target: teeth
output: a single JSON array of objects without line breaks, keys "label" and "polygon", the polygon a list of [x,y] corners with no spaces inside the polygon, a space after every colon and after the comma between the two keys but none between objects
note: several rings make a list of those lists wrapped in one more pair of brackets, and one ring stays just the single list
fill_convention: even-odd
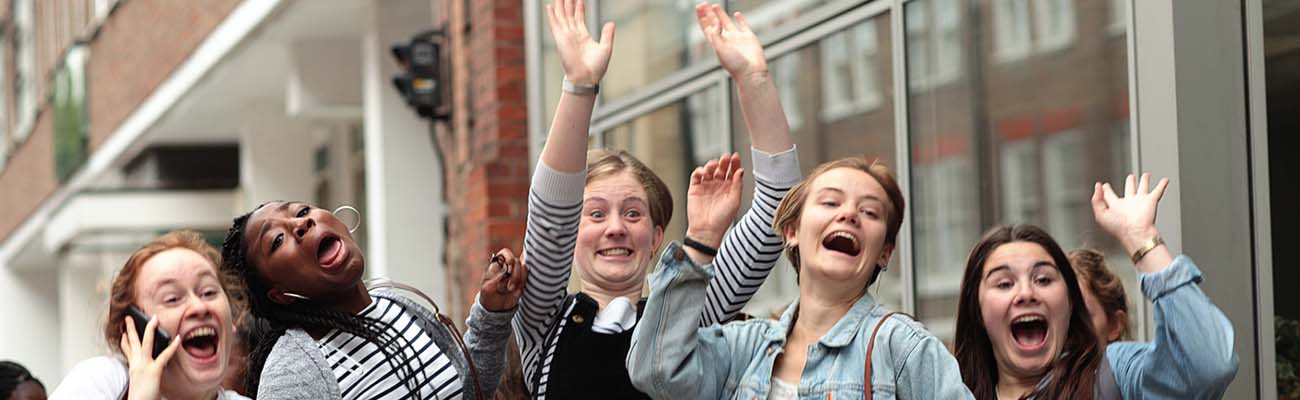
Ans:
[{"label": "teeth", "polygon": [[600,251],[599,254],[605,256],[625,256],[631,254],[631,250],[627,248],[611,248],[613,249],[608,249]]},{"label": "teeth", "polygon": [[852,235],[848,233],[844,232],[835,232],[830,236],[835,237],[840,237],[848,239],[852,242],[855,247],[856,247],[858,243],[858,239]]},{"label": "teeth", "polygon": [[192,339],[198,337],[211,336],[215,336],[216,332],[214,328],[208,327],[201,327],[191,331],[186,335],[185,340]]},{"label": "teeth", "polygon": [[1023,316],[1015,319],[1012,323],[1030,322],[1043,320],[1043,318],[1039,316],[1033,315]]}]

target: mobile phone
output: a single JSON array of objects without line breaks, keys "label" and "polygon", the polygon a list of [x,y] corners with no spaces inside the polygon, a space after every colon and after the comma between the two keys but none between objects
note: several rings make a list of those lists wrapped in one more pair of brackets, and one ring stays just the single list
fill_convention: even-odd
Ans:
[{"label": "mobile phone", "polygon": [[[143,343],[143,336],[150,318],[141,309],[134,305],[129,305],[126,311],[128,315],[132,317],[137,334],[141,339],[141,343]],[[153,357],[156,358],[165,350],[173,338],[161,325],[156,327],[153,342]]]}]

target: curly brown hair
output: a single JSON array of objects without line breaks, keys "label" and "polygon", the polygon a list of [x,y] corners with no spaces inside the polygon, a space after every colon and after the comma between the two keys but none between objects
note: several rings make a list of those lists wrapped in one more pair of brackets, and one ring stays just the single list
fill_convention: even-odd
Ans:
[{"label": "curly brown hair", "polygon": [[[1120,329],[1119,340],[1131,340],[1131,330],[1128,317],[1129,313],[1126,293],[1122,280],[1109,269],[1103,253],[1092,249],[1075,249],[1068,254],[1069,260],[1079,278],[1081,285],[1086,285],[1096,297],[1110,323],[1117,325]],[[1123,311],[1123,317],[1116,314]]]}]

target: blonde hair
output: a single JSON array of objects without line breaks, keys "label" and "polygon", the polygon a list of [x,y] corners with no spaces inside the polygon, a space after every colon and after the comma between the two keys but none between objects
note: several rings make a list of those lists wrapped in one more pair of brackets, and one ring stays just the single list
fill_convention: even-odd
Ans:
[{"label": "blonde hair", "polygon": [[[874,179],[882,186],[889,201],[889,208],[886,214],[886,230],[885,244],[894,244],[904,216],[905,202],[900,189],[891,169],[878,160],[869,161],[864,157],[850,157],[824,163],[818,166],[807,176],[790,190],[776,209],[772,225],[775,232],[783,236],[787,230],[794,230],[799,223],[804,204],[809,194],[811,184],[818,177],[828,171],[839,168],[848,168],[863,171]],[[800,267],[798,249],[792,246],[786,248],[786,254],[797,273]],[[878,268],[866,285],[871,286],[879,273]]]}]

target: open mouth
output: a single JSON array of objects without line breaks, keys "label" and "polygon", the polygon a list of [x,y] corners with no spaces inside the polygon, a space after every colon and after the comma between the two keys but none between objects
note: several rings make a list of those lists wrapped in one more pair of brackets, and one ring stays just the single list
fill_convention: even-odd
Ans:
[{"label": "open mouth", "polygon": [[829,250],[838,252],[855,257],[861,253],[861,249],[859,241],[856,237],[849,233],[841,231],[837,231],[824,238],[822,243],[825,248]]},{"label": "open mouth", "polygon": [[217,352],[217,346],[219,341],[216,329],[211,327],[201,327],[192,330],[186,334],[181,344],[185,352],[194,358],[200,360],[208,360],[214,357]]},{"label": "open mouth", "polygon": [[1011,333],[1017,345],[1023,348],[1036,348],[1040,346],[1045,342],[1048,329],[1048,323],[1042,316],[1034,315],[1027,315],[1015,319],[1011,325]]},{"label": "open mouth", "polygon": [[336,237],[332,236],[328,236],[322,239],[318,247],[318,260],[321,266],[328,269],[337,265],[340,260],[342,253],[342,242]]},{"label": "open mouth", "polygon": [[633,250],[629,248],[623,247],[614,247],[600,250],[595,253],[599,256],[606,257],[625,257],[629,256],[633,254]]}]

